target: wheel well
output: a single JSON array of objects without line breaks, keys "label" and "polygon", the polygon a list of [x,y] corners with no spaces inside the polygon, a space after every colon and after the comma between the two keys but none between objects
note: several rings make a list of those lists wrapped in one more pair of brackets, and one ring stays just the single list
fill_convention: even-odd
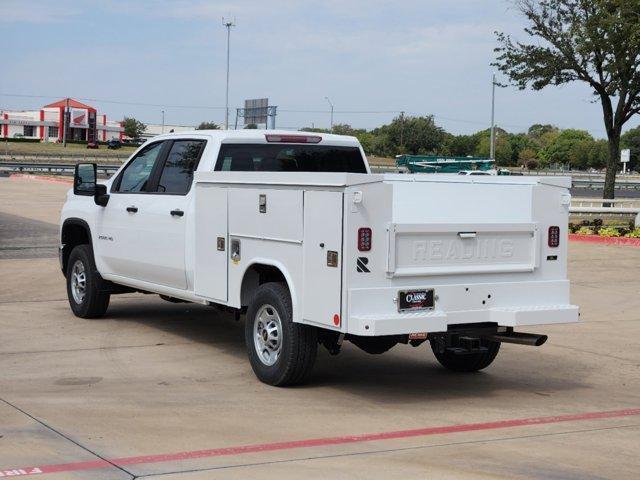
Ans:
[{"label": "wheel well", "polygon": [[87,244],[92,247],[91,236],[88,225],[83,220],[69,220],[64,223],[61,234],[61,243],[64,247],[62,251],[62,262],[61,266],[64,275],[66,273],[68,261],[70,254],[74,247],[84,244]]},{"label": "wheel well", "polygon": [[241,286],[241,305],[246,306],[249,302],[254,291],[261,285],[268,282],[281,282],[288,286],[288,284],[284,275],[280,269],[272,265],[260,264],[252,264],[245,272]]}]

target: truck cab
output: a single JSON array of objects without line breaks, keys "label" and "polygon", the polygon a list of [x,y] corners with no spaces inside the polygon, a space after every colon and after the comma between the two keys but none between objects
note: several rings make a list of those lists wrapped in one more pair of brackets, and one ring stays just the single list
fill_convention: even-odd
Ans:
[{"label": "truck cab", "polygon": [[299,132],[246,130],[242,131],[198,131],[159,136],[147,142],[105,183],[97,183],[94,164],[78,164],[73,187],[62,210],[60,259],[73,312],[80,317],[104,316],[111,295],[127,291],[154,292],[166,300],[196,302],[244,315],[248,357],[259,380],[274,385],[298,384],[310,378],[318,344],[337,354],[346,339],[369,353],[381,353],[401,343],[417,346],[427,341],[439,362],[455,371],[475,371],[491,364],[502,342],[541,345],[547,337],[514,331],[523,326],[578,321],[577,307],[569,304],[569,285],[566,275],[567,250],[568,180],[561,178],[372,174],[361,146],[354,137]]}]

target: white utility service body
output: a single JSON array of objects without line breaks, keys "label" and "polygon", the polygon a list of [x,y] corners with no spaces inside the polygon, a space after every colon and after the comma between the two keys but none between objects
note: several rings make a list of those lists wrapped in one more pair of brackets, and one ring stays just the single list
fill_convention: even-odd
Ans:
[{"label": "white utility service body", "polygon": [[[552,177],[462,177],[455,175],[350,174],[322,173],[197,172],[195,179],[194,290],[196,297],[238,308],[242,306],[241,289],[246,270],[254,264],[267,263],[283,271],[292,297],[294,321],[362,336],[389,335],[446,331],[449,324],[492,322],[509,327],[573,322],[578,320],[578,308],[569,302],[569,284],[566,273],[567,241],[556,247],[547,246],[547,228],[558,224],[565,240],[569,200],[567,179]],[[432,310],[399,312],[397,292],[433,288],[436,299]],[[228,253],[212,249],[212,240],[220,236],[240,244],[240,259],[233,261]],[[371,251],[359,252],[357,246],[358,228],[371,228]],[[338,251],[338,267],[327,267],[327,251]],[[259,211],[260,196],[266,199],[266,212]]]},{"label": "white utility service body", "polygon": [[247,314],[245,334],[251,365],[261,380],[274,385],[297,384],[309,377],[318,343],[337,354],[345,338],[369,353],[382,353],[400,342],[417,346],[428,340],[440,363],[455,371],[476,371],[491,364],[502,342],[541,346],[547,336],[513,331],[520,326],[578,322],[578,306],[571,305],[567,275],[567,239],[570,179],[560,177],[448,175],[444,174],[372,174],[361,147],[354,137],[297,132],[248,130],[240,131],[199,131],[163,135],[147,141],[106,183],[97,183],[94,164],[79,164],[62,212],[60,258],[72,311],[79,317],[98,317],[107,311],[110,295],[130,291],[160,294],[165,300],[195,302]]}]

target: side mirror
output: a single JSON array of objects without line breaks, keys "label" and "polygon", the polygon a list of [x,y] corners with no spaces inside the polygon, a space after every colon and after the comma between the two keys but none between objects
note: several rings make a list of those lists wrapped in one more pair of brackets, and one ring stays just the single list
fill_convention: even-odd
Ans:
[{"label": "side mirror", "polygon": [[94,201],[96,205],[104,207],[108,204],[109,198],[110,197],[107,193],[107,189],[106,185],[102,184],[96,184],[95,189]]},{"label": "side mirror", "polygon": [[74,176],[73,191],[75,195],[90,196],[94,196],[97,182],[97,168],[95,163],[80,163],[75,165]]},{"label": "side mirror", "polygon": [[93,196],[95,204],[103,207],[107,205],[109,198],[106,185],[101,184],[97,184],[97,168],[95,163],[80,163],[75,166],[74,177],[74,185],[73,190],[75,195],[88,196]]}]

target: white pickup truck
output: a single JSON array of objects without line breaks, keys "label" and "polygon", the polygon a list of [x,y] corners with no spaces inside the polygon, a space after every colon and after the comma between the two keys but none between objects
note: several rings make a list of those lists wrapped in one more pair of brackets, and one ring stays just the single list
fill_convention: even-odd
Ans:
[{"label": "white pickup truck", "polygon": [[435,175],[372,174],[361,146],[354,137],[273,131],[246,130],[242,131],[198,131],[158,136],[144,144],[105,184],[96,181],[96,164],[79,164],[62,212],[60,258],[73,314],[83,318],[104,316],[112,294],[135,291],[159,294],[164,300],[195,302],[245,315],[246,348],[253,369],[259,380],[275,386],[301,383],[310,377],[319,343],[335,355],[346,339],[371,354],[383,353],[399,343],[417,346],[428,340],[437,360],[450,370],[468,372],[486,368],[495,358],[502,342],[541,346],[547,336],[513,331],[522,326],[578,322],[578,308],[570,304],[567,259],[568,178]]}]

